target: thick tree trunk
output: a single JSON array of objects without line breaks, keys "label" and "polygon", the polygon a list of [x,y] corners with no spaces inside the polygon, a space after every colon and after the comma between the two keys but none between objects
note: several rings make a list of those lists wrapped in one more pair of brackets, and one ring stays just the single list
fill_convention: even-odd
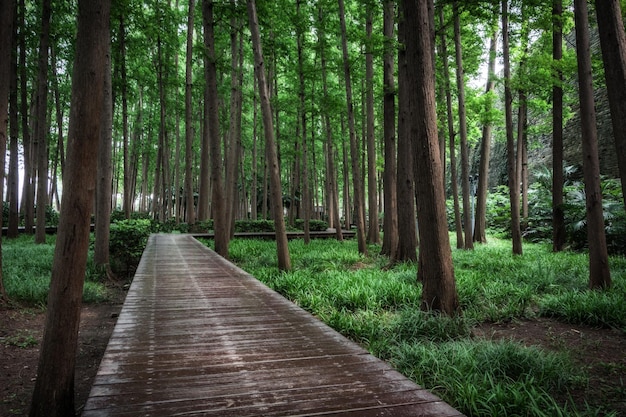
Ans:
[{"label": "thick tree trunk", "polygon": [[36,224],[35,243],[45,243],[46,239],[46,209],[48,202],[48,143],[47,138],[48,128],[47,117],[48,79],[50,30],[51,4],[50,0],[44,0],[42,8],[42,22],[39,48],[36,105],[35,146],[37,150],[37,189]]},{"label": "thick tree trunk", "polygon": [[[455,136],[452,105],[452,99],[450,81],[450,74],[448,62],[447,42],[444,29],[440,30],[441,44],[441,56],[443,63],[443,78],[446,100],[446,117],[448,132],[450,163],[450,173],[451,191],[453,199],[453,206],[455,223],[456,241],[456,247],[461,250],[464,246],[463,228],[460,211],[456,154]],[[439,21],[441,29],[445,27],[444,21],[443,6],[439,10]]]},{"label": "thick tree trunk", "polygon": [[102,112],[106,46],[109,41],[109,1],[103,0],[98,2],[78,1],[78,25],[76,51],[72,80],[72,96],[68,142],[68,157],[66,170],[63,180],[63,199],[53,264],[45,328],[40,351],[38,370],[29,416],[71,416],[75,414],[74,399],[74,376],[81,303],[89,242],[89,227],[94,197],[97,157]]},{"label": "thick tree trunk", "polygon": [[512,253],[520,256],[523,252],[520,226],[520,186],[516,170],[515,143],[513,132],[512,103],[511,80],[510,66],[508,14],[508,0],[502,0],[502,19],[503,37],[502,35],[504,70],[505,98],[505,114],[507,145],[507,158],[511,215]]},{"label": "thick tree trunk", "polygon": [[465,103],[464,73],[460,32],[460,12],[458,8],[458,1],[453,2],[454,26],[455,48],[456,68],[456,75],[458,95],[459,128],[460,140],[461,164],[461,176],[463,211],[464,237],[464,249],[473,250],[473,228],[471,207],[470,200],[474,196],[470,196],[470,180],[468,146],[466,114]]},{"label": "thick tree trunk", "polygon": [[208,142],[210,149],[212,199],[211,203],[213,215],[215,238],[215,251],[223,257],[228,259],[229,230],[226,213],[226,205],[222,175],[222,155],[220,147],[220,139],[218,105],[217,77],[215,57],[215,45],[213,11],[214,2],[210,0],[203,0],[203,19],[205,50],[206,54],[205,61],[205,77],[206,81],[205,94],[205,138],[208,134]]},{"label": "thick tree trunk", "polygon": [[[563,78],[563,73],[561,66],[563,43],[563,25],[562,21],[563,15],[563,9],[562,0],[553,0],[552,7],[553,31],[553,58],[555,69],[556,79],[553,85],[552,92],[553,101],[552,122],[552,197],[553,241],[553,252],[559,252],[563,250],[566,240],[566,234],[564,212],[563,204],[564,200],[563,190],[564,186],[563,158],[563,90],[562,86]],[[626,111],[623,116],[626,118]]]},{"label": "thick tree trunk", "polygon": [[614,137],[625,207],[626,209],[626,35],[622,18],[622,12],[619,0],[596,0],[595,3],[605,74]]},{"label": "thick tree trunk", "polygon": [[583,0],[574,0],[574,7],[579,87],[580,110],[583,159],[583,173],[585,186],[587,233],[589,248],[589,285],[591,289],[611,287],[611,283],[604,223],[598,152],[598,143],[591,68],[590,38],[588,24],[587,2]]},{"label": "thick tree trunk", "polygon": [[[410,261],[417,261],[417,237],[415,203],[415,194],[413,168],[414,163],[412,146],[408,125],[410,116],[407,112],[409,96],[407,87],[409,74],[406,55],[407,55],[405,33],[409,24],[403,11],[400,9],[398,27],[398,36],[401,46],[398,52],[398,143],[397,178],[398,242],[395,258],[391,259],[392,263]],[[405,4],[401,2],[400,8]]]},{"label": "thick tree trunk", "polygon": [[355,119],[353,106],[352,87],[349,57],[347,43],[347,38],[345,18],[344,4],[343,0],[338,0],[339,6],[339,15],[341,26],[343,58],[348,121],[350,140],[350,147],[352,170],[354,200],[356,219],[358,250],[363,254],[367,254],[367,248],[365,234],[365,222],[362,175],[359,165],[359,152],[357,142],[355,127]]},{"label": "thick tree trunk", "polygon": [[287,241],[286,230],[282,206],[282,193],[278,160],[275,143],[271,104],[270,104],[268,87],[266,79],[263,55],[256,11],[255,0],[248,0],[247,3],[250,31],[251,31],[255,62],[255,72],[258,84],[266,143],[266,154],[268,159],[271,195],[271,202],[274,213],[274,220],[277,249],[278,266],[280,270],[287,271],[291,269],[291,263]]},{"label": "thick tree trunk", "polygon": [[194,152],[193,147],[193,114],[192,103],[193,73],[192,69],[193,57],[193,43],[195,0],[189,0],[188,7],[186,54],[185,103],[185,189],[184,197],[185,205],[185,220],[190,225],[195,224],[195,211],[193,187],[193,173],[192,169]]},{"label": "thick tree trunk", "polygon": [[386,43],[383,58],[384,71],[383,96],[384,138],[384,156],[385,160],[384,173],[384,191],[384,206],[383,241],[381,254],[387,255],[390,259],[395,259],[398,241],[397,188],[397,167],[396,134],[395,126],[396,120],[394,65],[394,50],[392,46],[394,41],[395,1],[391,0],[386,0],[383,5],[383,30]]},{"label": "thick tree trunk", "polygon": [[407,22],[415,23],[406,27],[407,66],[411,75],[406,86],[408,93],[415,101],[409,101],[409,123],[417,169],[416,184],[418,199],[418,213],[420,245],[418,279],[423,283],[422,304],[423,309],[439,311],[450,316],[458,314],[460,309],[456,288],[447,224],[442,166],[439,153],[437,131],[432,40],[432,29],[427,8],[432,6],[432,0],[404,0],[403,5],[404,16]]},{"label": "thick tree trunk", "polygon": [[[492,128],[491,121],[487,120],[484,124],[482,129],[481,150],[481,155],[478,178],[476,202],[475,221],[474,234],[473,238],[475,242],[487,243],[486,236],[486,208],[488,189],[489,169]],[[495,86],[495,68],[496,54],[497,32],[497,26],[494,27],[490,43],[487,84],[486,85],[485,94],[490,95]],[[487,113],[491,111],[492,102],[488,97],[487,102],[487,107],[483,110]]]},{"label": "thick tree trunk", "polygon": [[109,260],[109,240],[111,209],[112,159],[112,134],[113,112],[111,66],[111,46],[109,41],[107,47],[105,69],[101,128],[98,155],[97,168],[96,193],[95,222],[95,234],[94,263],[108,272]]}]

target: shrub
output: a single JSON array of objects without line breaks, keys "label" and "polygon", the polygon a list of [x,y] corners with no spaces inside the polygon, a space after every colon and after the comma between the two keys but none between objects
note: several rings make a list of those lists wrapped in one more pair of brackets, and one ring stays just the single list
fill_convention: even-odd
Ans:
[{"label": "shrub", "polygon": [[[309,230],[312,231],[325,231],[328,227],[328,223],[324,221],[321,220],[311,219],[309,223]],[[295,227],[300,230],[304,230],[304,220],[302,219],[296,219],[295,223]]]},{"label": "shrub", "polygon": [[135,271],[141,258],[142,253],[146,246],[148,237],[153,230],[151,221],[144,219],[136,220],[124,220],[113,223],[110,228],[110,248],[111,266],[114,272],[129,275]]}]

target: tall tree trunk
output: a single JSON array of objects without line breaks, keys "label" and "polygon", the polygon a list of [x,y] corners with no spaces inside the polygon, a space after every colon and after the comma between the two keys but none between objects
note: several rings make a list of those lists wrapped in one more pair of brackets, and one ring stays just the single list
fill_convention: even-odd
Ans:
[{"label": "tall tree trunk", "polygon": [[528,192],[527,151],[526,152],[528,110],[527,95],[524,77],[526,72],[526,63],[528,51],[529,33],[527,10],[527,6],[522,2],[521,9],[521,29],[520,42],[521,56],[519,62],[518,72],[522,79],[519,84],[518,91],[519,103],[517,123],[517,141],[516,166],[517,180],[521,188],[521,211],[522,221],[521,228],[525,230],[528,214]]},{"label": "tall tree trunk", "polygon": [[109,274],[109,239],[111,210],[112,158],[112,140],[113,106],[111,64],[111,45],[109,40],[106,47],[106,58],[103,88],[103,95],[102,116],[97,165],[96,194],[95,221],[95,236],[94,259],[95,265],[100,267]]},{"label": "tall tree trunk", "polygon": [[552,5],[553,39],[552,38],[553,52],[553,62],[556,78],[553,82],[552,95],[553,99],[552,122],[552,200],[553,252],[559,252],[563,250],[566,240],[566,233],[563,202],[564,204],[563,141],[563,73],[561,66],[563,44],[563,7],[562,0],[553,0]]},{"label": "tall tree trunk", "polygon": [[520,256],[523,252],[520,224],[520,186],[516,170],[515,143],[513,132],[512,102],[510,62],[509,43],[508,8],[508,0],[502,0],[502,23],[503,37],[502,35],[504,70],[505,98],[505,114],[507,145],[507,158],[511,215],[512,253]]},{"label": "tall tree trunk", "polygon": [[193,57],[193,43],[195,0],[189,0],[188,7],[186,54],[185,103],[185,192],[184,194],[186,221],[190,225],[195,224],[195,212],[192,171],[194,151],[193,148],[193,112],[192,105],[193,73],[192,69]]},{"label": "tall tree trunk", "polygon": [[404,2],[401,1],[398,25],[398,37],[400,45],[398,52],[398,143],[397,178],[398,236],[398,244],[395,256],[390,262],[417,261],[417,240],[414,181],[413,168],[414,163],[412,146],[409,129],[409,118],[407,101],[410,99],[407,87],[409,72],[407,61],[406,37],[405,32],[410,24],[403,10]]},{"label": "tall tree trunk", "polygon": [[452,99],[450,81],[450,74],[448,60],[447,43],[445,34],[444,11],[442,6],[439,10],[439,21],[441,29],[440,33],[441,41],[441,55],[443,63],[443,79],[446,101],[446,118],[448,127],[450,163],[450,173],[451,191],[453,199],[453,206],[455,222],[456,242],[456,247],[461,250],[464,246],[463,229],[460,211],[456,154],[455,136],[452,105]]},{"label": "tall tree trunk", "polygon": [[257,146],[258,139],[257,132],[257,103],[256,84],[254,83],[253,92],[253,136],[252,161],[252,167],[251,171],[252,179],[251,204],[251,220],[258,220],[258,169]]},{"label": "tall tree trunk", "polygon": [[38,174],[37,183],[36,231],[35,238],[35,243],[45,243],[46,239],[46,209],[48,201],[48,145],[47,136],[48,130],[47,115],[48,79],[50,31],[51,4],[50,0],[43,0],[40,40],[38,62],[37,93],[35,141],[36,141],[37,156],[37,170]]},{"label": "tall tree trunk", "polygon": [[[15,3],[13,0],[8,0],[0,2],[0,111],[0,166],[5,166],[7,140],[9,116],[9,97],[10,87],[15,83],[11,81],[13,77],[11,73],[12,64],[14,60],[12,51],[14,36],[14,32],[13,27],[14,23]],[[5,303],[8,299],[3,282],[2,261],[2,239],[0,239],[0,302]],[[0,196],[4,196],[4,168],[0,170]],[[0,229],[1,231],[3,219],[0,217]]]},{"label": "tall tree trunk", "polygon": [[383,31],[385,39],[385,48],[383,58],[383,75],[384,79],[383,88],[384,145],[384,157],[385,161],[384,172],[384,213],[382,254],[386,255],[391,259],[395,259],[396,255],[398,237],[397,171],[396,132],[395,127],[396,119],[394,65],[394,49],[395,0],[385,0],[383,7]]},{"label": "tall tree trunk", "polygon": [[[121,13],[118,32],[119,42],[119,52],[121,80],[122,118],[123,146],[123,176],[124,180],[123,189],[123,210],[126,219],[129,219],[133,208],[134,193],[132,191],[134,184],[131,173],[132,169],[131,162],[129,136],[128,109],[128,86],[126,64],[126,48],[125,44],[126,32],[123,13]],[[139,107],[141,113],[141,89],[140,94]]]},{"label": "tall tree trunk", "polygon": [[410,76],[407,81],[408,95],[416,100],[408,102],[409,124],[417,168],[416,185],[418,200],[418,220],[419,224],[420,248],[418,279],[423,283],[422,304],[423,309],[439,311],[450,316],[458,314],[460,310],[455,281],[449,237],[447,227],[445,200],[442,177],[443,173],[438,144],[436,114],[434,61],[432,46],[432,30],[428,10],[432,5],[432,0],[403,0],[403,10],[406,21],[415,23],[406,26],[406,59]]},{"label": "tall tree trunk", "polygon": [[[59,165],[60,164],[60,170],[62,174],[65,163],[65,155],[63,129],[64,124],[63,117],[63,111],[60,97],[59,84],[59,77],[56,70],[57,60],[54,45],[51,48],[51,65],[53,80],[54,98],[56,114],[58,140],[57,141],[57,147],[53,161],[54,166],[53,171],[51,193],[51,197],[50,199],[52,202],[55,195],[58,202],[58,192],[57,188]],[[60,201],[58,205],[60,206]]]},{"label": "tall tree trunk", "polygon": [[278,266],[280,270],[287,271],[291,269],[291,264],[287,240],[286,231],[282,206],[282,194],[278,161],[274,136],[274,131],[272,115],[272,110],[269,98],[268,85],[266,79],[263,55],[257,17],[255,0],[247,0],[247,6],[249,23],[253,46],[255,62],[255,72],[258,84],[266,144],[266,153],[268,161],[271,193],[271,202],[274,212],[274,220],[277,249]]},{"label": "tall tree trunk", "polygon": [[205,128],[204,137],[208,136],[208,142],[210,149],[212,200],[212,207],[215,237],[215,251],[223,257],[228,259],[229,229],[227,222],[225,199],[222,175],[222,156],[220,146],[219,118],[216,64],[215,59],[215,45],[213,12],[214,2],[210,0],[203,0],[203,17],[205,52],[205,78],[206,82],[205,93]]},{"label": "tall tree trunk", "polygon": [[373,20],[373,6],[372,2],[367,2],[366,5],[366,76],[365,80],[366,84],[366,123],[367,153],[368,198],[368,229],[367,242],[374,244],[380,243],[377,196],[377,166],[376,162],[377,154],[375,137],[374,132],[374,76],[372,44]]},{"label": "tall tree trunk", "polygon": [[598,152],[598,142],[591,70],[590,35],[589,36],[587,2],[583,0],[574,0],[574,7],[579,88],[581,127],[583,158],[583,174],[585,186],[587,233],[589,248],[589,285],[591,289],[606,288],[611,287],[611,277],[609,268],[600,183],[600,174]]},{"label": "tall tree trunk", "polygon": [[[492,125],[490,120],[486,120],[482,128],[481,151],[481,155],[478,178],[475,218],[475,224],[473,238],[475,242],[487,243],[486,234],[486,218],[489,171]],[[487,83],[485,93],[488,97],[484,111],[488,114],[492,109],[492,101],[489,97],[495,86],[495,67],[496,55],[497,33],[497,26],[494,26],[490,42]]]},{"label": "tall tree trunk", "polygon": [[604,65],[609,104],[610,108],[617,156],[625,207],[626,209],[626,35],[622,18],[622,12],[619,0],[595,0],[600,42]]},{"label": "tall tree trunk", "polygon": [[365,234],[365,221],[363,191],[362,179],[359,164],[359,152],[357,142],[355,127],[355,119],[353,106],[352,89],[349,55],[348,53],[346,28],[344,4],[343,0],[338,0],[339,6],[339,16],[341,25],[344,71],[347,107],[347,111],[350,140],[350,150],[352,162],[352,167],[354,202],[355,207],[358,249],[360,253],[367,254],[367,248]]},{"label": "tall tree trunk", "polygon": [[461,164],[461,177],[463,210],[464,236],[464,248],[468,250],[473,250],[473,228],[471,207],[470,200],[474,196],[470,196],[470,182],[469,161],[467,137],[467,128],[465,102],[464,75],[461,40],[460,33],[460,12],[458,6],[458,1],[453,2],[454,26],[456,68],[456,75],[458,95],[459,128],[460,138]]},{"label": "tall tree trunk", "polygon": [[[32,146],[31,129],[29,123],[29,113],[28,91],[27,87],[28,81],[28,74],[26,64],[26,36],[25,31],[20,31],[19,38],[19,49],[20,53],[19,60],[20,82],[20,107],[22,130],[22,138],[24,165],[24,175],[21,206],[20,210],[24,215],[24,219],[25,233],[32,234],[34,225],[34,188],[32,171],[33,167]],[[26,8],[24,0],[20,0],[19,27],[25,27],[25,18]]]},{"label": "tall tree trunk", "polygon": [[105,0],[97,2],[80,0],[78,6],[78,27],[76,45],[76,54],[72,78],[72,96],[68,142],[68,157],[66,170],[63,180],[63,199],[53,264],[45,328],[40,351],[36,382],[31,404],[30,416],[70,416],[75,414],[74,399],[74,376],[81,303],[89,242],[90,220],[93,206],[98,146],[102,116],[103,89],[106,55],[106,45],[109,40],[109,14],[110,2]]},{"label": "tall tree trunk", "polygon": [[[9,100],[10,148],[9,174],[8,178],[9,212],[7,235],[8,238],[15,238],[18,236],[19,216],[19,147],[18,143],[19,127],[18,110],[19,106],[18,99],[18,66],[17,62],[18,40],[17,32],[18,22],[18,18],[16,10],[17,6],[16,1],[5,2],[8,10],[2,10],[2,16],[8,19],[11,14],[13,15],[11,35],[12,41],[10,46],[11,56],[10,65]],[[8,38],[3,32],[1,39],[8,42]],[[0,23],[3,29],[5,28],[5,23]],[[2,267],[0,255],[0,271]],[[0,244],[0,253],[1,255],[1,242]],[[9,26],[5,30],[9,31]],[[6,85],[3,81],[1,85]],[[6,56],[1,53],[0,56]],[[0,281],[2,275],[0,272]]]},{"label": "tall tree trunk", "polygon": [[[299,112],[301,120],[302,138],[302,197],[301,202],[304,225],[304,244],[310,244],[310,234],[311,202],[309,184],[308,161],[307,131],[306,118],[306,105],[303,49],[303,28],[298,24],[297,35],[298,71],[299,77]],[[301,0],[296,0],[298,17],[301,20]]]}]

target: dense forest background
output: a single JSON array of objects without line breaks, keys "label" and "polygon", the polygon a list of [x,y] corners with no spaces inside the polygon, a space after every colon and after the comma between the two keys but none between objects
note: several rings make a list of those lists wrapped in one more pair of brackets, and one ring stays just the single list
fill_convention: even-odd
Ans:
[{"label": "dense forest background", "polygon": [[[129,219],[132,213],[148,213],[157,220],[191,224],[211,219],[211,181],[202,181],[207,175],[204,135],[205,48],[201,7],[194,2],[113,2],[111,12],[111,127],[109,151],[111,207]],[[336,2],[277,1],[258,4],[272,106],[284,204],[289,225],[306,216],[327,221],[330,227],[356,225],[349,140],[339,13]],[[71,71],[75,52],[76,2],[17,2],[11,105],[8,185],[5,200],[8,226],[14,230],[19,221],[29,230],[47,210],[35,211],[37,204],[59,211],[69,118]],[[436,2],[434,11],[437,102],[441,154],[446,162],[446,196],[459,196],[463,203],[454,205],[457,223],[470,208],[465,196],[479,179],[481,158],[486,159],[489,191],[508,185],[500,2]],[[509,22],[512,104],[520,172],[523,217],[528,218],[527,190],[551,173],[552,91],[556,81],[563,88],[564,162],[571,181],[582,178],[573,6],[563,4],[563,59],[554,62],[552,54],[553,11],[551,2],[514,1],[510,3]],[[232,209],[231,220],[269,218],[268,171],[245,4],[223,1],[214,3],[215,58],[221,167],[227,203]],[[384,53],[396,54],[401,45],[396,36],[383,35],[383,2],[346,2],[345,13],[358,153],[356,166],[360,173],[369,229],[377,230],[383,226],[386,154],[384,130]],[[592,29],[592,64],[598,111],[601,172],[608,177],[619,178],[607,101],[599,39]],[[492,161],[480,146],[486,141]],[[495,72],[489,77],[490,53]],[[377,241],[377,234],[371,233],[367,240]],[[590,24],[596,28],[592,7]],[[464,178],[471,177],[469,189]],[[556,80],[557,69],[563,81]]]}]

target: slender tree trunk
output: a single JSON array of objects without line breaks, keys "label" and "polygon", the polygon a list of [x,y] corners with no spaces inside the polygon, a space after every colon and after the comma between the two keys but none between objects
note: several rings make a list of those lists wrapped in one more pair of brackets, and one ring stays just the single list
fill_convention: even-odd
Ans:
[{"label": "slender tree trunk", "polygon": [[[527,95],[526,88],[522,79],[518,91],[519,103],[517,125],[517,141],[516,164],[516,171],[521,189],[521,228],[525,229],[527,224],[528,212],[528,197],[527,193],[528,187],[527,158],[526,145],[527,137],[526,133],[527,129],[528,110]],[[526,63],[528,52],[529,33],[527,11],[527,6],[522,2],[521,9],[521,57],[519,63],[518,71],[523,78],[526,72]]]},{"label": "slender tree trunk", "polygon": [[[10,1],[2,4],[9,9],[1,12],[2,16],[7,19],[13,14],[13,19],[10,23],[12,26],[11,34],[12,40],[10,47],[11,58],[10,63],[9,99],[10,149],[9,174],[8,178],[9,210],[7,237],[14,238],[18,237],[19,215],[19,149],[18,142],[19,128],[18,109],[19,105],[18,100],[18,79],[17,46],[18,42],[17,29],[18,25],[17,6],[16,1]],[[3,31],[0,39],[6,42],[8,38]],[[0,23],[4,30],[9,31],[9,27],[5,27],[5,22]],[[1,242],[0,245],[0,271],[2,266],[1,259]],[[2,291],[2,283],[0,282],[0,298]],[[3,51],[0,56],[6,56]],[[0,84],[6,85],[4,81]],[[5,96],[0,96],[0,100]],[[0,281],[2,276],[0,272]]]},{"label": "slender tree trunk", "polygon": [[247,7],[255,60],[255,72],[260,96],[265,138],[266,140],[266,151],[270,174],[271,201],[274,212],[274,220],[277,249],[278,266],[280,270],[287,271],[291,269],[291,264],[287,240],[286,231],[282,206],[282,194],[278,159],[274,137],[274,133],[271,103],[270,105],[268,86],[266,79],[263,55],[257,17],[255,2],[254,0],[247,0]]},{"label": "slender tree trunk", "polygon": [[446,41],[443,9],[443,5],[439,10],[439,20],[442,30],[440,31],[441,43],[441,55],[443,63],[443,78],[446,100],[446,117],[448,129],[449,142],[451,191],[453,199],[456,237],[456,245],[458,249],[464,248],[463,228],[460,211],[457,168],[454,124],[452,106],[452,99],[450,81],[450,74],[448,62],[447,41]]},{"label": "slender tree trunk", "polygon": [[192,105],[193,73],[192,69],[193,57],[193,43],[195,0],[189,0],[188,7],[187,32],[186,55],[185,102],[185,194],[185,206],[186,222],[190,225],[195,224],[195,208],[194,201],[192,169],[194,152],[193,147],[193,112]]},{"label": "slender tree trunk", "polygon": [[366,60],[366,92],[366,127],[367,149],[368,202],[368,210],[369,214],[367,242],[374,244],[380,243],[380,237],[378,215],[377,192],[377,166],[376,161],[377,157],[375,136],[374,135],[374,76],[372,44],[373,20],[372,2],[367,2],[366,7],[366,52],[365,56]]},{"label": "slender tree trunk", "polygon": [[406,27],[406,60],[410,75],[406,86],[408,93],[415,101],[409,100],[409,129],[413,138],[415,161],[417,167],[416,186],[418,198],[418,215],[420,242],[420,250],[418,278],[423,284],[422,297],[422,309],[439,311],[450,316],[458,314],[460,310],[455,281],[446,217],[445,199],[442,177],[443,173],[438,144],[435,101],[435,80],[432,45],[432,29],[427,8],[432,6],[432,0],[403,0],[404,16],[407,22],[415,23]]},{"label": "slender tree trunk", "polygon": [[468,250],[473,250],[472,217],[470,199],[474,197],[470,195],[470,182],[469,161],[467,138],[467,129],[465,103],[464,74],[460,30],[460,12],[458,8],[458,0],[453,3],[455,45],[456,67],[456,74],[458,94],[459,129],[460,137],[461,163],[461,177],[463,209],[464,239],[464,248]]},{"label": "slender tree trunk", "polygon": [[109,239],[111,208],[112,160],[112,139],[113,107],[111,65],[111,45],[109,40],[106,47],[106,58],[103,88],[103,95],[102,116],[97,165],[96,194],[95,221],[95,236],[94,259],[95,265],[101,267],[105,272],[110,273],[109,264]]},{"label": "slender tree trunk", "polygon": [[516,170],[515,147],[515,143],[513,134],[512,101],[510,65],[508,14],[508,0],[502,0],[502,6],[503,50],[504,72],[505,96],[505,112],[507,147],[507,157],[511,214],[512,253],[520,256],[523,252],[520,224],[520,186]]},{"label": "slender tree trunk", "polygon": [[617,156],[625,207],[626,209],[626,35],[622,18],[622,12],[619,0],[595,0],[600,42],[604,65],[609,104],[610,108]]},{"label": "slender tree trunk", "polygon": [[[24,220],[25,232],[32,235],[34,224],[34,189],[32,171],[33,162],[32,159],[32,144],[31,131],[29,123],[29,113],[28,91],[27,87],[28,81],[28,74],[26,64],[26,36],[24,31],[20,31],[19,38],[19,48],[20,54],[19,58],[20,78],[20,107],[22,130],[22,138],[24,165],[24,175],[21,206],[21,211],[24,215]],[[25,17],[26,9],[24,0],[20,0],[19,27],[25,27]]]},{"label": "slender tree trunk", "polygon": [[563,44],[563,25],[562,21],[563,15],[563,7],[562,0],[553,0],[552,7],[553,31],[553,62],[555,69],[555,74],[556,78],[553,83],[552,94],[553,100],[552,123],[553,128],[552,145],[552,202],[553,234],[553,252],[559,252],[563,250],[566,240],[566,233],[563,202],[564,204],[563,141],[563,73],[561,66]]},{"label": "slender tree trunk", "polygon": [[396,134],[395,126],[396,120],[394,65],[394,44],[395,0],[386,0],[383,5],[383,30],[386,43],[383,58],[384,65],[383,106],[384,128],[384,156],[385,160],[384,173],[384,213],[382,254],[386,255],[391,259],[395,259],[398,242],[397,169]]},{"label": "slender tree trunk", "polygon": [[[12,50],[14,35],[13,25],[14,25],[15,2],[11,0],[0,2],[0,107],[0,166],[5,167],[9,114],[9,98],[10,88],[13,84],[11,70],[14,59]],[[0,302],[3,303],[8,300],[3,281],[2,262],[2,239],[0,239]],[[0,172],[0,196],[4,196],[4,168]],[[1,231],[3,219],[0,217],[0,229]]]},{"label": "slender tree trunk", "polygon": [[[299,27],[297,35],[298,68],[299,80],[299,112],[301,120],[302,138],[302,197],[301,202],[304,225],[304,244],[310,244],[310,221],[311,215],[310,211],[311,203],[310,192],[309,188],[308,157],[307,135],[306,112],[305,82],[303,56],[303,32]],[[296,0],[298,17],[301,18],[301,0]]]},{"label": "slender tree trunk", "polygon": [[589,36],[587,2],[583,0],[574,0],[574,7],[579,87],[582,144],[583,154],[583,174],[585,186],[587,233],[589,248],[589,286],[593,289],[602,289],[611,287],[611,277],[609,268],[600,183],[600,172],[598,154],[598,142],[591,70],[590,35]]},{"label": "slender tree trunk", "polygon": [[[132,191],[134,184],[131,173],[132,168],[131,164],[129,136],[128,109],[128,86],[126,66],[126,48],[125,44],[126,32],[123,13],[120,16],[120,20],[118,33],[119,39],[119,49],[121,81],[122,117],[123,147],[123,175],[124,179],[123,192],[123,208],[126,219],[129,219],[133,208],[134,193]],[[141,97],[139,103],[141,110]]]},{"label": "slender tree trunk", "polygon": [[338,0],[339,6],[339,14],[341,26],[344,70],[348,119],[350,140],[350,152],[351,150],[354,201],[356,218],[358,249],[360,253],[367,254],[367,248],[365,236],[365,223],[363,191],[361,172],[359,166],[359,155],[355,127],[355,120],[352,95],[352,87],[349,57],[347,45],[347,38],[345,18],[344,4],[343,0]]},{"label": "slender tree trunk", "polygon": [[[481,155],[478,178],[475,218],[475,224],[473,238],[475,242],[487,243],[486,234],[486,219],[489,172],[491,142],[492,128],[491,121],[487,120],[484,124],[482,130],[481,151]],[[488,70],[488,76],[485,94],[490,96],[495,86],[495,67],[496,55],[497,33],[497,26],[494,27],[490,43]],[[486,114],[492,110],[492,101],[488,96],[485,110]]]},{"label": "slender tree trunk", "polygon": [[[57,148],[55,153],[51,192],[51,202],[56,195],[57,200],[58,202],[58,192],[57,188],[59,165],[61,173],[62,173],[65,163],[65,155],[63,131],[63,111],[60,97],[59,84],[59,76],[56,71],[57,61],[54,45],[51,49],[51,65],[53,80],[54,97],[56,114],[58,140],[57,141]],[[57,205],[60,206],[60,201]]]},{"label": "slender tree trunk", "polygon": [[50,32],[50,27],[51,7],[50,0],[44,0],[42,8],[42,22],[39,47],[37,87],[36,124],[35,137],[37,152],[37,172],[38,170],[37,187],[36,228],[35,243],[45,243],[46,239],[45,229],[46,227],[46,210],[48,195],[48,147],[47,134],[48,130],[47,115],[48,79]]},{"label": "slender tree trunk", "polygon": [[208,136],[208,143],[210,147],[211,176],[212,190],[212,204],[215,238],[215,251],[224,258],[228,258],[229,228],[226,222],[226,206],[222,175],[222,160],[220,144],[219,118],[216,64],[215,59],[215,45],[213,12],[214,2],[210,0],[203,0],[203,19],[205,50],[206,54],[205,61],[205,77],[206,81],[205,96],[205,130],[204,137]]},{"label": "slender tree trunk", "polygon": [[68,142],[68,157],[66,171],[63,180],[63,200],[53,264],[45,328],[41,347],[36,381],[31,404],[30,416],[71,416],[75,414],[74,399],[74,376],[81,303],[89,242],[89,224],[93,206],[98,146],[102,116],[103,87],[105,67],[106,45],[109,40],[109,1],[80,1],[78,5],[78,25],[76,51],[72,81],[72,96]]},{"label": "slender tree trunk", "polygon": [[[407,53],[406,46],[400,46],[398,54],[398,149],[397,174],[397,190],[398,224],[399,231],[398,238],[398,246],[396,252],[396,258],[392,258],[391,262],[417,261],[417,237],[415,203],[414,174],[412,170],[414,165],[412,145],[408,125],[410,116],[407,112],[408,108],[407,103],[409,99],[407,86],[409,74],[406,57]],[[401,45],[406,45],[406,38],[405,34],[408,24],[404,13],[401,8],[398,25],[398,37]],[[401,1],[400,8],[404,7]]]},{"label": "slender tree trunk", "polygon": [[258,216],[258,170],[257,147],[258,138],[257,135],[257,103],[256,84],[254,83],[253,91],[253,136],[252,163],[252,168],[251,172],[252,178],[251,207],[251,220],[257,220]]},{"label": "slender tree trunk", "polygon": [[[345,141],[342,141],[342,153],[343,181],[344,185],[343,190],[343,195],[344,217],[345,229],[350,230],[352,227],[352,222],[353,210],[351,205],[350,190],[350,178],[349,173],[350,171],[346,146]],[[341,138],[345,137],[345,131],[344,122],[342,118],[342,133]]]}]

